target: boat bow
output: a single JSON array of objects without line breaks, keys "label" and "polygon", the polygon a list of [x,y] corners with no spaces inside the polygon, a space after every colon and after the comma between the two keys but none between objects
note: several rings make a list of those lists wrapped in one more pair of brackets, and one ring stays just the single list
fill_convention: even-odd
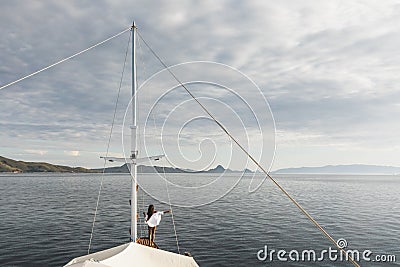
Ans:
[{"label": "boat bow", "polygon": [[194,267],[199,266],[192,257],[178,254],[137,244],[132,242],[112,248],[73,259],[63,267],[118,267],[130,267],[134,266],[159,267],[166,267],[170,266],[183,267]]}]

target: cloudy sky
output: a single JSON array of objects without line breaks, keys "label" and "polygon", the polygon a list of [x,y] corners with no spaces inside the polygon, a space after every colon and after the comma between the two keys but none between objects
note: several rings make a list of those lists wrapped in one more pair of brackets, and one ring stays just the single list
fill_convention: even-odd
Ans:
[{"label": "cloudy sky", "polygon": [[[398,157],[400,150],[400,92],[398,88],[400,81],[400,1],[392,1],[192,1],[1,1],[0,16],[0,85],[6,84],[90,46],[128,28],[134,18],[142,36],[169,66],[190,61],[213,61],[228,65],[241,71],[257,84],[270,105],[275,120],[276,132],[276,151],[272,169],[288,167],[359,163],[399,166]],[[77,166],[100,167],[103,163],[97,158],[105,152],[130,31],[80,56],[12,86],[0,90],[0,155],[21,160],[40,161]],[[188,143],[182,150],[196,146],[196,153],[207,153],[216,143],[229,148],[229,140],[207,141],[218,135],[218,128],[190,122],[195,129],[208,129],[202,132],[185,129],[186,140],[196,141],[207,132],[207,140],[199,146]],[[116,126],[111,145],[111,155],[121,155],[121,135],[124,113],[129,100],[129,78],[125,72],[121,90],[121,102],[117,109]],[[138,49],[139,83],[163,68],[142,44]],[[256,101],[250,104],[257,115],[266,119],[267,142],[271,142],[269,109]],[[254,132],[258,129],[251,123],[244,123],[245,134],[232,127],[239,136],[250,133],[250,150],[256,149],[259,140]],[[223,103],[232,105],[228,97],[219,91],[204,87],[197,92],[207,91],[204,100],[214,92]],[[271,145],[267,144],[264,148],[267,157],[262,159],[268,167],[273,155]],[[220,163],[226,166],[226,157],[231,157],[225,150],[210,166]],[[238,158],[229,167],[239,169],[244,166]],[[252,117],[238,111],[243,117],[238,122],[250,122]],[[233,86],[235,90],[247,92],[239,83]],[[167,111],[160,108],[156,115],[165,115]],[[166,138],[164,145],[170,145],[175,140]],[[220,118],[229,121],[227,111]],[[194,152],[182,151],[193,157]],[[200,163],[200,169],[208,164]],[[182,71],[182,80],[187,79]]]}]

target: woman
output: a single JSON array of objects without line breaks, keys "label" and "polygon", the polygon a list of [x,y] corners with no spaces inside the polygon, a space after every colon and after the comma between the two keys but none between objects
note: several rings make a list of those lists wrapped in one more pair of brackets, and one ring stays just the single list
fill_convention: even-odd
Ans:
[{"label": "woman", "polygon": [[145,220],[148,226],[149,236],[149,240],[151,245],[154,241],[156,228],[160,223],[161,219],[161,216],[165,213],[170,213],[170,210],[162,211],[155,211],[154,209],[154,205],[149,205],[147,214],[147,216],[145,212],[142,213],[145,215]]}]

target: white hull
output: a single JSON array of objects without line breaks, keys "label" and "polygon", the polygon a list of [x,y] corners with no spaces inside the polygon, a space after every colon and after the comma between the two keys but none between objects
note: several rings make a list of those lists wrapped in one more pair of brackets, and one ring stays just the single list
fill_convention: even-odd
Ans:
[{"label": "white hull", "polygon": [[189,266],[194,267],[199,266],[192,257],[182,255],[158,249],[152,248],[131,242],[126,244],[102,251],[73,259],[63,267],[132,267],[136,266],[157,267],[169,267],[173,266],[180,267],[178,266],[184,267]]}]

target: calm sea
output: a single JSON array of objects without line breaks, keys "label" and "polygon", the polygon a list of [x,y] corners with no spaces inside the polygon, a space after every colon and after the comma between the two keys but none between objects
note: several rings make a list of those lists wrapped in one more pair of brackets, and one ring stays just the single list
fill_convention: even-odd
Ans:
[{"label": "calm sea", "polygon": [[[190,251],[200,266],[353,266],[347,262],[330,261],[328,257],[322,262],[296,261],[295,252],[291,254],[295,260],[290,260],[288,256],[290,251],[314,250],[318,253],[333,246],[311,222],[268,180],[254,193],[247,192],[251,177],[246,176],[239,180],[237,174],[229,174],[221,178],[214,174],[168,174],[168,180],[181,186],[175,189],[171,184],[166,192],[166,182],[162,182],[153,174],[145,174],[141,179],[146,192],[139,191],[140,214],[151,202],[159,210],[169,209],[169,204],[163,203],[169,199],[179,206],[173,207],[180,252]],[[86,254],[101,175],[85,174],[1,174],[0,179],[0,266],[62,266],[75,257]],[[371,260],[377,255],[395,255],[397,262],[378,263],[361,261],[361,266],[400,266],[400,176],[337,175],[278,175],[277,179],[294,197],[335,239],[346,239],[348,249],[371,250]],[[93,252],[129,242],[129,207],[130,177],[126,175],[105,175],[103,188],[91,251]],[[162,249],[178,252],[171,215],[165,215],[157,230],[156,241]],[[269,251],[285,250],[287,262],[279,261],[275,254],[272,261],[268,259],[262,261],[263,251],[259,260],[256,254],[266,246]],[[257,185],[263,177],[256,177],[252,184]],[[146,229],[140,227],[139,234],[146,235]]]}]

